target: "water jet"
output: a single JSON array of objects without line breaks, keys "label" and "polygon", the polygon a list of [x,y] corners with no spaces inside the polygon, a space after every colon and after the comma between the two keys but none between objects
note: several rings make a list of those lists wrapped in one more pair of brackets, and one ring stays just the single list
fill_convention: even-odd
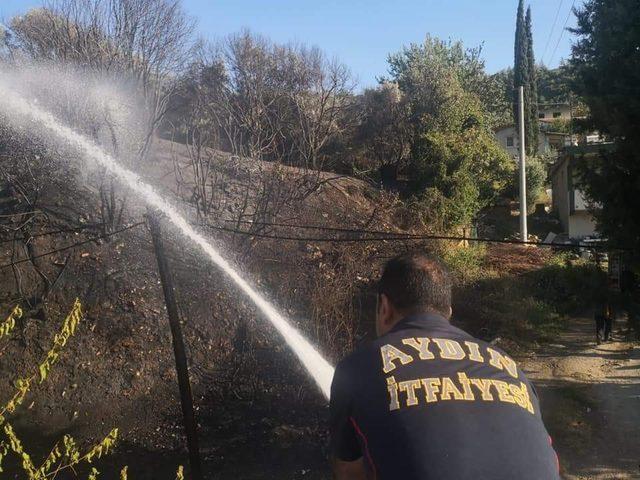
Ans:
[{"label": "water jet", "polygon": [[116,178],[149,206],[165,215],[167,223],[173,225],[179,233],[199,247],[206,256],[232,280],[235,284],[260,310],[281,335],[312,377],[325,397],[329,398],[334,369],[289,321],[246,280],[232,266],[209,241],[195,229],[175,207],[160,195],[136,173],[124,167],[112,156],[105,151],[96,143],[65,125],[51,113],[0,82],[0,107],[11,120],[13,115],[30,120],[55,137],[57,141],[66,143],[81,153],[84,159],[102,167]]}]

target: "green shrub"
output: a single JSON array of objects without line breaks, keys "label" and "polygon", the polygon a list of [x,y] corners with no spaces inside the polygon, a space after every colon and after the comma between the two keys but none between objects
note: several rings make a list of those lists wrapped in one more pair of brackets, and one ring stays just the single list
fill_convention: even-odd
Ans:
[{"label": "green shrub", "polygon": [[[545,191],[545,186],[547,183],[547,158],[538,156],[528,156],[526,159],[526,168],[527,206],[529,211],[532,211],[535,204]],[[519,170],[517,167],[513,172],[510,183],[505,191],[505,195],[510,198],[519,199]]]},{"label": "green shrub", "polygon": [[449,268],[453,276],[462,284],[466,284],[490,275],[490,273],[483,269],[483,266],[486,255],[486,245],[482,244],[472,244],[468,247],[456,246],[447,248],[442,254],[443,260]]},{"label": "green shrub", "polygon": [[520,275],[498,275],[495,271],[486,269],[483,265],[482,249],[468,249],[458,248],[447,251],[442,255],[458,281],[454,294],[454,315],[457,320],[474,334],[487,339],[498,337],[511,340],[520,345],[538,341],[549,341],[563,326],[568,315],[582,312],[594,306],[603,299],[604,272],[597,266],[574,257],[570,252],[552,256],[547,264],[540,269]]},{"label": "green shrub", "polygon": [[[0,473],[4,473],[2,466],[3,460],[10,454],[14,455],[22,469],[23,477],[29,480],[44,480],[55,477],[62,472],[78,475],[76,471],[78,467],[90,468],[88,479],[97,480],[100,473],[95,467],[93,462],[112,451],[118,439],[118,429],[114,428],[99,442],[82,452],[74,439],[69,435],[64,435],[61,441],[54,444],[50,452],[41,463],[36,463],[8,420],[22,404],[34,385],[44,382],[59,359],[65,347],[75,334],[83,316],[81,303],[77,298],[71,311],[64,320],[59,333],[54,336],[53,345],[40,362],[37,369],[30,376],[16,379],[15,390],[10,398],[0,403]],[[5,320],[0,323],[0,336],[8,337],[23,314],[22,309],[17,305]],[[176,474],[176,480],[184,480],[183,469],[180,465]],[[127,466],[120,471],[120,480],[127,480]],[[16,471],[12,478],[19,478]]]},{"label": "green shrub", "polygon": [[603,302],[606,298],[606,279],[605,272],[598,266],[590,262],[580,259],[573,260],[570,253],[564,253],[553,256],[547,266],[529,274],[527,280],[535,297],[554,306],[557,312],[563,314],[580,313],[586,309],[592,308]]}]

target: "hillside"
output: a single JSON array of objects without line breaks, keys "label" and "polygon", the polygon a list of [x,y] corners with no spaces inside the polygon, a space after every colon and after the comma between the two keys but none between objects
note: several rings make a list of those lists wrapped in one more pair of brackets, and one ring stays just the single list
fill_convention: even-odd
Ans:
[{"label": "hillside", "polygon": [[[555,419],[550,428],[568,471],[581,475],[588,467],[573,447],[584,444],[602,419],[598,412],[588,417],[566,414],[568,396],[584,387],[574,381],[589,366],[578,361],[563,370],[568,380],[549,384],[550,378],[539,372],[530,352],[542,352],[544,370],[563,360],[555,341],[571,348],[571,329],[585,322],[572,317],[572,312],[588,313],[598,296],[601,271],[592,265],[549,250],[508,245],[456,247],[455,242],[383,239],[380,232],[373,241],[344,241],[364,238],[361,231],[427,233],[407,208],[394,197],[359,179],[327,173],[316,173],[210,152],[209,211],[197,216],[193,154],[177,143],[158,140],[141,172],[243,271],[333,363],[371,335],[375,302],[374,281],[383,262],[401,250],[417,248],[438,253],[449,263],[455,275],[454,322],[474,334],[489,340],[522,359],[524,367],[540,380],[545,417]],[[158,478],[158,471],[173,472],[186,458],[171,340],[155,259],[145,217],[146,208],[115,186],[115,205],[126,197],[126,205],[119,222],[105,233],[101,220],[109,181],[77,161],[72,152],[56,151],[7,136],[10,140],[0,152],[0,164],[8,174],[0,188],[0,306],[6,315],[19,302],[27,312],[0,348],[2,391],[11,391],[14,379],[30,375],[49,347],[76,296],[84,303],[85,317],[48,378],[32,392],[12,422],[35,458],[43,458],[56,440],[70,432],[85,446],[118,426],[122,440],[116,454],[103,460],[101,471],[115,475],[122,465],[129,465],[130,478]],[[327,478],[326,402],[278,335],[222,274],[170,229],[164,230],[186,340],[205,471],[223,478]],[[586,330],[581,332],[581,350],[590,341]],[[605,362],[592,373],[605,375],[609,365]],[[18,467],[7,458],[8,471]],[[605,391],[603,409],[611,402]],[[620,362],[634,362],[634,354]]]},{"label": "hillside", "polygon": [[[81,439],[97,439],[118,425],[127,445],[123,451],[173,451],[183,444],[171,341],[150,238],[146,225],[49,255],[52,251],[101,236],[99,195],[94,173],[80,170],[76,163],[44,162],[27,148],[18,156],[14,150],[3,152],[2,164],[23,166],[2,188],[0,265],[28,260],[0,270],[2,312],[8,313],[17,302],[33,306],[2,349],[2,391],[10,391],[14,379],[30,372],[48,349],[53,336],[76,296],[82,300],[86,315],[76,336],[72,340],[48,380],[37,388],[28,401],[28,420],[14,422],[28,439],[44,434],[44,442],[71,431]],[[273,459],[261,446],[275,440],[304,437],[319,461],[324,404],[318,391],[275,333],[230,284],[191,247],[168,230],[167,241],[181,311],[204,446],[217,469],[224,466],[226,454],[237,442],[255,446],[256,461]],[[229,164],[229,158],[220,154],[220,200],[208,218],[215,218],[214,229],[203,229],[246,273],[334,361],[364,332],[355,322],[367,308],[367,284],[378,268],[379,257],[390,256],[390,245],[275,240],[220,230],[240,230],[268,236],[283,235],[282,228],[265,226],[252,230],[242,219],[251,198],[257,192],[243,188],[270,165],[246,161]],[[398,231],[394,200],[358,179],[322,174],[313,190],[301,198],[287,198],[270,219],[277,222]],[[175,203],[182,206],[193,223],[197,221],[190,198],[188,159],[181,145],[158,140],[143,174]],[[117,230],[144,220],[144,207],[130,197]],[[296,182],[302,173],[289,169],[278,173],[280,182]],[[37,203],[19,188],[26,180],[37,194]],[[294,236],[327,236],[323,231],[294,231]],[[176,167],[182,172],[180,188],[176,188]],[[52,231],[81,229],[81,231],[45,234]],[[116,187],[116,195],[122,199],[125,193]],[[289,455],[282,461],[299,461]]]}]

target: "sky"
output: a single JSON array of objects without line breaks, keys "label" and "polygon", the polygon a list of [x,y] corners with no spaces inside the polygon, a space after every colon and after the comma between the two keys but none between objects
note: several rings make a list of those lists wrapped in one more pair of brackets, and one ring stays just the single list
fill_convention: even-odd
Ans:
[{"label": "sky", "polygon": [[[361,88],[375,85],[377,78],[387,73],[387,56],[408,44],[422,41],[427,33],[444,39],[461,40],[468,47],[482,46],[487,71],[492,73],[512,65],[517,0],[215,0],[182,0],[186,11],[197,20],[197,33],[204,38],[216,40],[245,28],[283,43],[291,41],[319,46],[331,57],[336,57],[350,68]],[[536,61],[553,68],[570,55],[572,35],[562,28],[575,26],[575,18],[571,11],[571,5],[580,6],[583,0],[529,0],[532,9],[533,21],[534,50]],[[7,19],[41,3],[36,0],[0,0],[0,18]]]}]

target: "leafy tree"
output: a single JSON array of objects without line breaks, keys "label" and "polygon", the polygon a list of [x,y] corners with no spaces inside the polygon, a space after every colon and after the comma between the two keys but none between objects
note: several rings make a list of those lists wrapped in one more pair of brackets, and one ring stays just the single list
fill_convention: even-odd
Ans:
[{"label": "leafy tree", "polygon": [[513,109],[512,105],[513,99],[513,88],[514,82],[513,77],[514,73],[512,68],[507,68],[487,77],[485,92],[481,97],[490,118],[491,124],[493,128],[498,128],[510,125],[513,121]]},{"label": "leafy tree", "polygon": [[549,69],[543,66],[539,66],[536,70],[539,101],[550,103],[560,103],[569,101],[571,89],[571,71],[567,65],[562,65],[555,69]]},{"label": "leafy tree", "polygon": [[409,122],[409,110],[406,98],[395,83],[385,82],[377,88],[365,90],[362,96],[360,105],[362,120],[356,129],[355,138],[357,143],[361,146],[365,156],[373,162],[373,166],[378,170],[382,183],[386,186],[393,186],[397,179],[398,171],[405,166],[409,158],[412,133],[411,126]]},{"label": "leafy tree", "polygon": [[413,44],[389,58],[390,72],[407,98],[414,133],[411,148],[410,179],[413,190],[426,207],[422,210],[431,214],[430,222],[446,229],[470,222],[481,208],[491,203],[508,182],[514,164],[494,139],[483,103],[473,89],[486,79],[477,50],[465,50],[460,42],[447,42],[428,36],[422,45]]},{"label": "leafy tree", "polygon": [[[549,165],[557,158],[557,154],[554,150],[550,150],[543,155],[528,156],[526,164],[526,178],[527,200],[527,205],[529,212],[533,211],[536,203],[543,194],[547,185],[548,171]],[[514,169],[508,188],[505,190],[504,195],[510,198],[518,198],[519,194],[519,174],[518,169]]]},{"label": "leafy tree", "polygon": [[615,2],[604,0],[587,0],[582,8],[576,10],[577,27],[571,31],[579,37],[573,47],[570,63],[573,76],[573,89],[584,101],[591,111],[587,127],[600,131],[614,141],[614,151],[583,159],[579,167],[587,196],[600,206],[595,212],[599,231],[615,244],[630,246],[640,246],[640,211],[637,206],[640,189],[640,27],[640,11],[636,0],[619,0]]},{"label": "leafy tree", "polygon": [[571,133],[571,120],[557,118],[552,120],[548,127],[548,131],[552,132],[556,132],[568,134]]},{"label": "leafy tree", "polygon": [[[562,65],[554,70],[541,65],[537,65],[535,71],[538,102],[551,103],[561,103],[570,101],[572,74],[568,65]],[[489,77],[493,85],[487,95],[487,107],[494,115],[497,110],[505,121],[500,124],[505,124],[514,121],[512,103],[517,97],[514,93],[514,72],[511,67],[497,72]],[[502,116],[506,110],[508,117]],[[574,99],[575,104],[579,102]]]},{"label": "leafy tree", "polygon": [[536,203],[543,193],[544,193],[547,182],[547,164],[544,158],[539,156],[527,156],[526,171],[527,195],[527,204],[530,211],[534,208]]}]

